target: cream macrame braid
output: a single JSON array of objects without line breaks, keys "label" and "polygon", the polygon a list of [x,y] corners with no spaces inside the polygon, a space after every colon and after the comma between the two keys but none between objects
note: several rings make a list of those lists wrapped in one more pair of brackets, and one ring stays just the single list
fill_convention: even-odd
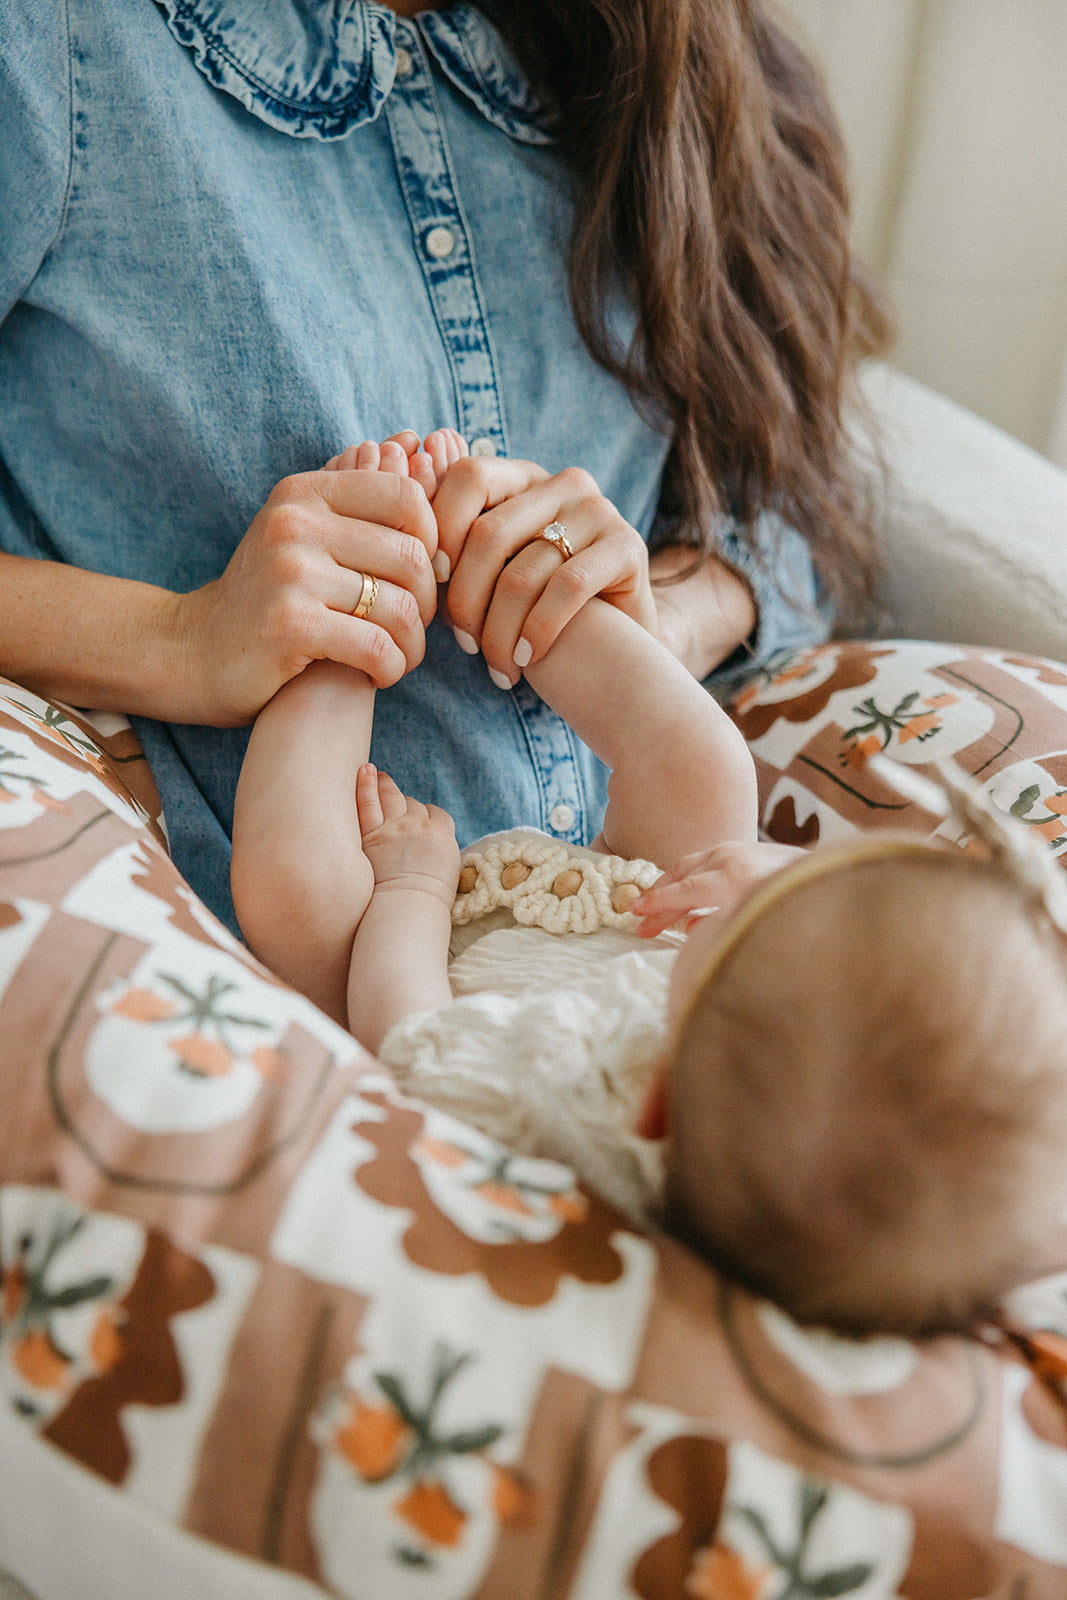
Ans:
[{"label": "cream macrame braid", "polygon": [[557,841],[530,831],[516,830],[489,842],[483,850],[469,848],[463,852],[457,896],[452,911],[453,924],[462,925],[478,919],[499,908],[507,908],[518,923],[538,927],[555,934],[593,932],[604,927],[633,931],[638,919],[628,910],[633,900],[660,876],[660,868],[645,860],[630,860]]},{"label": "cream macrame braid", "polygon": [[923,773],[878,754],[868,759],[869,770],[895,791],[932,814],[950,818],[985,845],[990,858],[1063,935],[1067,935],[1067,875],[1024,823],[995,807],[979,783],[951,760],[934,763]]}]

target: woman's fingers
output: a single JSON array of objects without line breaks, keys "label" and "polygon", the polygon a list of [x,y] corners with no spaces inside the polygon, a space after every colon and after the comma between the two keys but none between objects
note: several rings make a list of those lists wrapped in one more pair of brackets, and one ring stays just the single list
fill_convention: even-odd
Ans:
[{"label": "woman's fingers", "polygon": [[[480,647],[497,682],[515,683],[521,669],[544,655],[567,624],[588,600],[598,594],[653,632],[656,621],[644,542],[582,469],[569,469],[550,477],[526,462],[460,462],[450,471],[434,503],[441,549],[448,551],[453,561],[447,608],[461,646],[470,652]],[[486,502],[461,535],[462,524],[480,498]],[[552,526],[563,530],[554,543],[541,535]]]},{"label": "woman's fingers", "polygon": [[534,463],[508,458],[474,458],[464,456],[451,463],[438,489],[433,506],[437,526],[439,547],[448,557],[454,571],[476,522],[488,511],[521,494],[533,484],[548,478],[548,474]]}]

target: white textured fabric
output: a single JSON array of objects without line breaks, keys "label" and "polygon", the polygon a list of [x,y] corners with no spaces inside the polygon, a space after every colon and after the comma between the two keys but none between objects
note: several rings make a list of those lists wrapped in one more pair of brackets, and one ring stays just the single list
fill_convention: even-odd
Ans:
[{"label": "white textured fabric", "polygon": [[573,1168],[581,1182],[638,1220],[647,1221],[662,1178],[658,1148],[631,1132],[665,1034],[666,983],[680,940],[668,935],[651,942],[617,929],[557,935],[540,928],[517,926],[507,910],[497,910],[482,923],[456,930],[450,974],[455,1000],[437,1011],[418,1013],[392,1027],[378,1053],[404,1090],[472,1123],[518,1152],[550,1157]]},{"label": "white textured fabric", "polygon": [[884,499],[880,476],[875,473],[885,554],[881,597],[889,615],[887,631],[893,635],[991,645],[1067,661],[1067,474],[972,413],[886,366],[872,362],[864,374],[864,387],[881,431],[880,443],[890,468],[889,499]]}]

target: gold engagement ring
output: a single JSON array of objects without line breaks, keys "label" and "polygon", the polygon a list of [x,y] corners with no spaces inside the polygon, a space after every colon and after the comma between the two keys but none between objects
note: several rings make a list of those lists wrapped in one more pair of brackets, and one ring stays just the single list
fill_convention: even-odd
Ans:
[{"label": "gold engagement ring", "polygon": [[362,581],[362,586],[358,602],[351,615],[356,619],[363,620],[368,618],[377,598],[378,590],[378,579],[370,574],[360,573]]},{"label": "gold engagement ring", "polygon": [[551,544],[560,554],[564,561],[572,559],[574,552],[566,536],[566,527],[558,521],[554,521],[549,524],[539,533],[538,537]]}]

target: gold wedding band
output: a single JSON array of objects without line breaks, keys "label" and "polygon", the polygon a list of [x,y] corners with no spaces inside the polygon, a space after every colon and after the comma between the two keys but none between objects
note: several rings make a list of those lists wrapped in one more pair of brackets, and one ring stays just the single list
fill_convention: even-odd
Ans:
[{"label": "gold wedding band", "polygon": [[362,586],[358,602],[352,613],[354,619],[363,620],[368,618],[377,598],[378,590],[378,579],[372,575],[361,573]]},{"label": "gold wedding band", "polygon": [[553,521],[540,531],[538,537],[551,544],[560,554],[564,561],[572,559],[574,552],[566,536],[566,527],[558,521]]}]

